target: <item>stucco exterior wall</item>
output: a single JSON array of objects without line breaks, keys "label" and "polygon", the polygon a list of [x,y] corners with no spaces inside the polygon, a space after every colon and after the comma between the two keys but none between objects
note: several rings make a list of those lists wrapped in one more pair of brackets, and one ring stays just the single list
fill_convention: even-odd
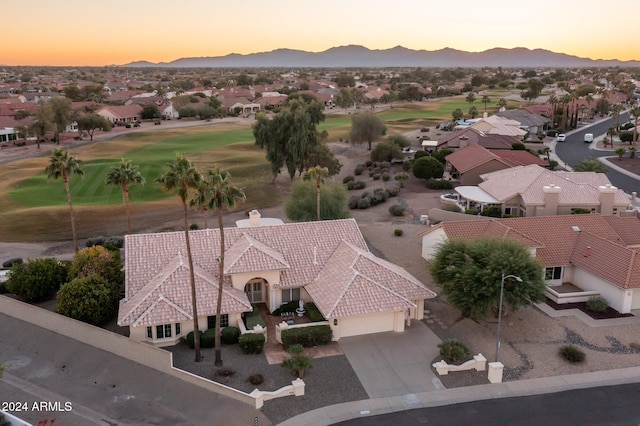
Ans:
[{"label": "stucco exterior wall", "polygon": [[574,284],[585,290],[598,291],[602,297],[606,299],[608,304],[613,308],[622,313],[629,313],[631,309],[632,291],[630,290],[626,291],[623,289],[616,287],[604,280],[582,269],[576,268],[574,274]]}]

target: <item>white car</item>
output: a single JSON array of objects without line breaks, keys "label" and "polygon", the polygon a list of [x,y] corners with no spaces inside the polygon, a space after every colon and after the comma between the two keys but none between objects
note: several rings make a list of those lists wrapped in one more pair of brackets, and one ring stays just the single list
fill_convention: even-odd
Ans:
[{"label": "white car", "polygon": [[559,142],[565,142],[566,138],[566,135],[564,134],[558,134],[556,139],[558,143]]}]

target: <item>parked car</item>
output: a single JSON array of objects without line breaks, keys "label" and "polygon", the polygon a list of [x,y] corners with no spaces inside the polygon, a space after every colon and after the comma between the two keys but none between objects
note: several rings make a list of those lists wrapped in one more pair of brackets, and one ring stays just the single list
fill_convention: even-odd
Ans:
[{"label": "parked car", "polygon": [[566,140],[566,135],[564,134],[558,134],[556,139],[558,143],[559,142],[565,142]]},{"label": "parked car", "polygon": [[135,127],[139,127],[142,125],[138,122],[137,122],[132,126]]},{"label": "parked car", "polygon": [[593,142],[594,138],[594,135],[590,133],[586,133],[584,136],[584,143],[589,143]]}]

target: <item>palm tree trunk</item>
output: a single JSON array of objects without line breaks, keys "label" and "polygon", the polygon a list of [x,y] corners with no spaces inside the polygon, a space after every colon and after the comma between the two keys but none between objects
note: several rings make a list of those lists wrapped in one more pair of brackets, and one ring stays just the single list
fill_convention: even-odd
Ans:
[{"label": "palm tree trunk", "polygon": [[68,176],[65,173],[63,176],[65,187],[66,195],[68,203],[70,210],[70,215],[72,234],[75,253],[79,251],[77,239],[76,225],[76,221],[75,214],[72,203],[72,199],[70,191],[69,180]]},{"label": "palm tree trunk", "polygon": [[201,362],[202,359],[200,349],[200,338],[198,322],[197,301],[196,294],[195,277],[192,254],[191,250],[188,223],[188,213],[186,201],[183,201],[184,217],[184,227],[188,261],[189,265],[191,289],[193,322],[194,336],[195,362]]},{"label": "palm tree trunk", "polygon": [[123,182],[122,184],[123,202],[125,206],[126,216],[127,216],[128,234],[131,234],[131,221],[130,210],[128,193],[129,191],[127,182]]},{"label": "palm tree trunk", "polygon": [[204,224],[204,228],[207,229],[208,229],[208,209],[205,205],[203,208]]},{"label": "palm tree trunk", "polygon": [[224,253],[225,249],[224,232],[222,220],[222,207],[218,205],[218,222],[220,237],[220,251],[218,264],[219,268],[218,275],[219,275],[218,294],[216,312],[215,337],[215,360],[214,364],[217,368],[223,365],[221,354],[221,310],[223,293],[224,271]]}]

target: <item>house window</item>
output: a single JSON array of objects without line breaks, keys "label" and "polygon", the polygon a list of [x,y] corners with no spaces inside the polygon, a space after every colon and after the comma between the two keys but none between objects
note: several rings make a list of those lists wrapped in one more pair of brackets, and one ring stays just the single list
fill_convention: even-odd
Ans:
[{"label": "house window", "polygon": [[562,278],[562,269],[564,268],[557,266],[559,267],[551,267],[545,268],[545,280],[558,280]]},{"label": "house window", "polygon": [[288,289],[282,290],[282,304],[301,299],[300,298],[300,288],[295,288],[293,289]]},{"label": "house window", "polygon": [[176,334],[175,332],[176,336],[177,336],[181,334],[181,325],[180,323],[176,323],[175,326]]},{"label": "house window", "polygon": [[[208,316],[207,319],[207,329],[211,329],[215,328],[216,324],[216,316]],[[220,325],[222,329],[223,328],[229,326],[229,321],[228,314],[223,314],[221,317],[221,321]]]},{"label": "house window", "polygon": [[147,329],[147,338],[152,339],[153,337],[152,327],[150,326],[149,326],[145,329]]},{"label": "house window", "polygon": [[172,336],[172,325],[170,324],[165,324],[161,325],[157,325],[156,328],[156,339],[168,338]]}]

